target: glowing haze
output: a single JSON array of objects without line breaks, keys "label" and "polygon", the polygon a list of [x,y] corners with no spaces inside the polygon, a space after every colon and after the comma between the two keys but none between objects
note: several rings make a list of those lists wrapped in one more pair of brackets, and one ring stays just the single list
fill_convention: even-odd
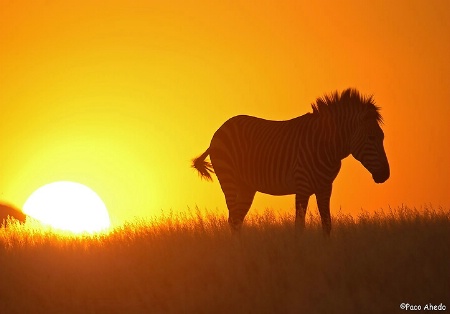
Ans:
[{"label": "glowing haze", "polygon": [[[418,207],[426,203],[450,207],[449,135],[450,97],[450,1],[379,1],[373,4],[348,0],[325,5],[302,1],[257,2],[181,1],[1,1],[0,6],[0,99],[2,122],[0,126],[0,200],[22,206],[33,191],[48,183],[63,180],[82,182],[101,195],[109,211],[113,224],[171,209],[176,210],[194,206],[227,212],[217,179],[213,184],[202,182],[190,167],[190,160],[206,149],[215,130],[229,117],[239,114],[248,114],[270,119],[288,119],[311,111],[310,104],[324,93],[355,86],[362,94],[373,94],[385,120],[385,147],[391,166],[391,178],[384,185],[375,185],[366,170],[356,160],[346,159],[335,183],[332,200],[332,214],[340,207],[347,213],[397,206],[402,203]],[[274,197],[257,194],[252,208],[273,208],[293,211],[293,197]]]}]

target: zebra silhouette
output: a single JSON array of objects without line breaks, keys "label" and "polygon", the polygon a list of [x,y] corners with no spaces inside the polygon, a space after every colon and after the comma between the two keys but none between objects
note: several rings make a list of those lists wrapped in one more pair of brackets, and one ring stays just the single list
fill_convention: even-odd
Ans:
[{"label": "zebra silhouette", "polygon": [[27,215],[25,214],[20,210],[16,208],[9,204],[4,203],[0,203],[0,226],[8,226],[8,217],[12,219],[18,220],[19,222],[24,223],[26,220]]},{"label": "zebra silhouette", "polygon": [[[224,123],[213,135],[209,148],[201,155],[192,161],[192,167],[196,169],[202,178],[212,181],[211,173],[215,172],[224,194],[229,213],[228,221],[232,230],[239,230],[250,207],[256,192],[277,195],[295,194],[296,219],[295,224],[297,229],[303,230],[305,226],[305,218],[309,197],[315,193],[325,235],[329,235],[331,230],[330,203],[332,184],[340,169],[342,160],[351,154],[372,174],[373,180],[377,183],[384,183],[390,177],[390,169],[383,145],[384,135],[380,125],[384,122],[379,109],[376,105],[372,96],[363,96],[355,89],[346,89],[340,95],[337,91],[319,98],[312,105],[313,112],[285,121],[274,121],[243,115],[233,117]],[[209,154],[211,162],[205,160]]]}]

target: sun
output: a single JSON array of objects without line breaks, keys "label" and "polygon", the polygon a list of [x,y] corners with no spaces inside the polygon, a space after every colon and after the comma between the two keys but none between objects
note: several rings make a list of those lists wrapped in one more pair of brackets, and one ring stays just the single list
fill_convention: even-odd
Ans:
[{"label": "sun", "polygon": [[65,230],[71,231],[75,233],[88,232],[92,233],[106,229],[110,226],[109,214],[105,205],[99,196],[91,189],[83,184],[67,181],[58,181],[43,186],[32,193],[26,201],[23,207],[23,211],[28,215],[38,220],[55,228]]}]

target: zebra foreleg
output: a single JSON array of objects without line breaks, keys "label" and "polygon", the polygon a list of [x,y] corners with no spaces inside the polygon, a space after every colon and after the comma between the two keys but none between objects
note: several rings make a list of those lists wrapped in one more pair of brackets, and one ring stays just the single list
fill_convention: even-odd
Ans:
[{"label": "zebra foreleg", "polygon": [[309,202],[309,196],[302,195],[300,194],[296,194],[295,203],[296,212],[295,221],[295,229],[298,231],[302,232],[305,228],[305,218],[307,210],[308,200]]},{"label": "zebra foreleg", "polygon": [[234,205],[231,209],[229,206],[229,217],[228,222],[232,231],[239,231],[241,228],[245,217],[249,210],[256,192],[254,191],[239,191]]},{"label": "zebra foreleg", "polygon": [[325,236],[329,236],[331,231],[331,226],[330,205],[330,200],[332,188],[331,185],[328,188],[317,193],[316,194],[317,201],[318,207],[320,213],[323,231]]}]

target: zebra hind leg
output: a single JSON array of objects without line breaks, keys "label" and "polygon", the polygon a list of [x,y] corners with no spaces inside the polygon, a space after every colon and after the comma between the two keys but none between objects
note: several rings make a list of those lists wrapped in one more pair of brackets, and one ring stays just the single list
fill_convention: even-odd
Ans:
[{"label": "zebra hind leg", "polygon": [[241,229],[244,219],[250,208],[256,191],[240,190],[237,195],[235,203],[231,208],[229,206],[229,217],[228,222],[232,231],[238,231]]},{"label": "zebra hind leg", "polygon": [[229,214],[228,222],[232,230],[233,230],[233,225],[231,221],[231,215],[230,213],[234,211],[234,209],[236,206],[237,193],[235,192],[227,191],[223,190],[225,197],[226,202]]}]

